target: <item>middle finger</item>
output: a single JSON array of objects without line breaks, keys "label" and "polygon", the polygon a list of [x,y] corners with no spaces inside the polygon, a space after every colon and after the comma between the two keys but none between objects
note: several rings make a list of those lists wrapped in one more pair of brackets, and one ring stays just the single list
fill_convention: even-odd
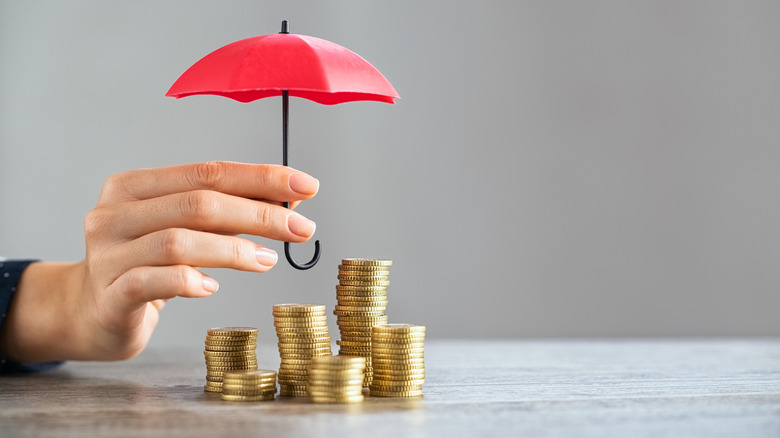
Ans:
[{"label": "middle finger", "polygon": [[308,240],[314,232],[316,224],[298,213],[280,206],[208,190],[196,190],[139,201],[130,201],[116,204],[94,211],[99,216],[106,215],[96,222],[108,222],[106,229],[122,240],[135,238],[160,230],[172,228],[181,228],[218,233],[235,234],[249,234],[287,242],[302,242]]}]

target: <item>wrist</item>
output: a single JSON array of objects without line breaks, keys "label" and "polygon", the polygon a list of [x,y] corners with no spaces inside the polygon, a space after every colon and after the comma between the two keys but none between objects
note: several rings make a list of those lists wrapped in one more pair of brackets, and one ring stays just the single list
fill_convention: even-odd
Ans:
[{"label": "wrist", "polygon": [[38,362],[75,359],[84,353],[79,351],[77,317],[76,311],[79,307],[83,275],[79,274],[81,264],[38,262],[29,265],[22,275],[8,313],[0,333],[0,347],[5,358],[19,362]]}]

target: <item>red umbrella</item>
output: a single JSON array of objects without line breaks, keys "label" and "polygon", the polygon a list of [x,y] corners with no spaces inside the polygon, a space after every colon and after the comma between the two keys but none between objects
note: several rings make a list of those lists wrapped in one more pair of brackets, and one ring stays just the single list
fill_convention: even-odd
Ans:
[{"label": "red umbrella", "polygon": [[[178,98],[200,94],[209,94],[223,96],[242,102],[248,102],[271,96],[282,96],[283,116],[283,165],[288,166],[288,130],[289,96],[305,98],[315,102],[328,105],[361,100],[393,103],[399,96],[388,80],[373,66],[357,54],[337,44],[314,37],[289,33],[287,21],[283,21],[281,33],[249,38],[232,43],[216,50],[198,61],[178,78],[166,95]],[[318,262],[320,254],[320,244],[318,239],[315,243],[315,253],[311,261],[305,264],[299,264],[290,256],[289,241],[284,244],[286,259],[296,269],[309,269]]]}]

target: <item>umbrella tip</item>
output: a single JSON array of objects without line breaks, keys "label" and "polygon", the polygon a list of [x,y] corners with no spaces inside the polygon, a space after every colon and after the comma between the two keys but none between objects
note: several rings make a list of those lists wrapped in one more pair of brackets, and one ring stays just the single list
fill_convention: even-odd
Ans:
[{"label": "umbrella tip", "polygon": [[280,33],[283,34],[288,34],[289,32],[288,20],[283,20],[281,24],[281,29]]}]

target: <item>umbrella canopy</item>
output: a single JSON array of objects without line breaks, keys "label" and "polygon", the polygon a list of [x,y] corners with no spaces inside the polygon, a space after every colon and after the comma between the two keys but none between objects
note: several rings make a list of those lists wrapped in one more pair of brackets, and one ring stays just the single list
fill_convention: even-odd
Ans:
[{"label": "umbrella canopy", "polygon": [[[288,130],[289,96],[301,97],[322,104],[330,105],[353,101],[379,101],[393,104],[399,96],[388,80],[368,62],[353,52],[337,44],[315,37],[288,33],[287,21],[283,21],[281,33],[249,38],[232,43],[216,50],[195,63],[178,78],[166,95],[178,98],[194,95],[205,94],[224,96],[240,102],[248,102],[267,97],[282,96],[283,124],[283,165],[288,166]],[[286,259],[296,269],[309,269],[316,264],[320,256],[320,244],[318,239],[315,243],[315,253],[310,262],[302,264],[295,261],[291,255],[288,241],[284,244]]]},{"label": "umbrella canopy", "polygon": [[180,76],[166,95],[178,98],[199,94],[207,94],[223,96],[242,102],[248,102],[271,96],[281,96],[283,90],[289,90],[289,95],[308,99],[326,105],[365,100],[392,103],[399,97],[395,89],[381,73],[367,61],[353,52],[335,43],[311,36],[286,33],[279,33],[248,38],[227,45],[214,51],[197,62]]}]

